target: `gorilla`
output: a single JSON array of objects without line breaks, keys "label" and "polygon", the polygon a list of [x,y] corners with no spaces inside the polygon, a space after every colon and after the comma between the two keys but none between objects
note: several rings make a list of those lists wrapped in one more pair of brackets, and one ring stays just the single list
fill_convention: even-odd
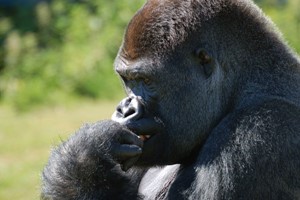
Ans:
[{"label": "gorilla", "polygon": [[148,0],[132,19],[127,28],[122,45],[115,61],[115,70],[122,80],[127,96],[117,107],[111,119],[85,125],[67,140],[53,150],[42,174],[42,199],[63,200],[136,199],[214,199],[254,199],[258,200],[273,199],[300,199],[300,60],[284,41],[273,24],[251,0]]}]

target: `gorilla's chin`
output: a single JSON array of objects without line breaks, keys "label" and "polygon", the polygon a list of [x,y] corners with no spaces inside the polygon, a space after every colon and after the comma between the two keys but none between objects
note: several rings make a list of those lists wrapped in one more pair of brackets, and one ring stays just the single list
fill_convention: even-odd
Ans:
[{"label": "gorilla's chin", "polygon": [[142,167],[146,167],[159,166],[176,164],[180,163],[181,158],[184,157],[183,152],[178,149],[174,143],[170,143],[171,139],[167,133],[161,132],[162,133],[157,133],[144,142],[143,149],[142,153],[135,165],[138,166]]},{"label": "gorilla's chin", "polygon": [[136,164],[138,166],[149,167],[159,165],[164,165],[169,164],[170,158],[170,154],[169,156],[167,152],[168,145],[166,145],[166,137],[164,133],[157,133],[153,135],[148,139],[144,141],[143,152],[140,157]]}]

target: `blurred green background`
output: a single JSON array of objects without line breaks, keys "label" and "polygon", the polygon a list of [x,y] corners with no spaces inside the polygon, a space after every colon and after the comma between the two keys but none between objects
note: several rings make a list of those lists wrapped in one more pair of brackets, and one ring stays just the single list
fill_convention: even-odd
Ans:
[{"label": "blurred green background", "polygon": [[[119,48],[126,25],[134,13],[145,2],[141,0],[131,0],[127,1],[117,0],[65,0],[42,1],[38,0],[0,0],[0,200],[30,200],[39,198],[40,173],[48,157],[50,148],[78,128],[83,122],[91,122],[110,117],[119,99],[124,95],[120,82],[114,73],[112,67],[114,58]],[[257,2],[277,25],[290,45],[299,53],[300,49],[300,0],[257,0]]]}]

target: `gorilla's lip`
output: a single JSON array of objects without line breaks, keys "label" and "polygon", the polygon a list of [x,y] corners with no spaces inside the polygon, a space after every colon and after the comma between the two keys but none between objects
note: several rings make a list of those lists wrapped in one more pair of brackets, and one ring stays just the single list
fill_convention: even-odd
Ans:
[{"label": "gorilla's lip", "polygon": [[151,139],[156,135],[164,130],[164,123],[157,117],[153,117],[149,118],[143,118],[141,119],[127,124],[127,127],[134,133],[139,136],[139,137],[144,143]]}]

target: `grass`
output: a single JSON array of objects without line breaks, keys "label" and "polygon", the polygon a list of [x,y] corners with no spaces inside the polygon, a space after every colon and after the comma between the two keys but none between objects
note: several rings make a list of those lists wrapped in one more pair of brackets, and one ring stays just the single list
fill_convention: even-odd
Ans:
[{"label": "grass", "polygon": [[0,200],[30,200],[39,199],[40,187],[40,174],[48,158],[51,148],[55,145],[59,143],[61,139],[65,139],[85,122],[94,122],[103,119],[109,119],[117,103],[116,101],[112,102],[97,102],[86,101],[68,104],[67,106],[63,106],[48,108],[43,108],[27,113],[18,113],[9,107],[0,105],[0,194]]}]

